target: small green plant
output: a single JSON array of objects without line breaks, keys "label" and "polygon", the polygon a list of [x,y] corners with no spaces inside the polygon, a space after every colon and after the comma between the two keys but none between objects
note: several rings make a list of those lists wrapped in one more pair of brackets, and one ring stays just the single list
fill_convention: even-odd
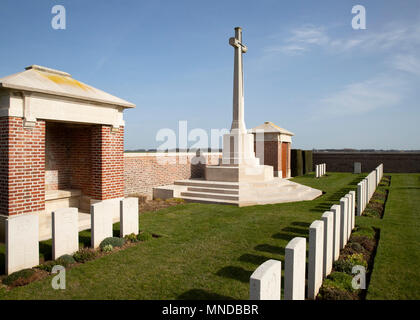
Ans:
[{"label": "small green plant", "polygon": [[58,263],[55,261],[48,261],[36,267],[38,268],[38,269],[46,271],[50,273],[52,270],[52,268]]},{"label": "small green plant", "polygon": [[132,233],[130,234],[125,236],[124,238],[126,241],[133,242],[137,242],[138,240],[136,234]]},{"label": "small green plant", "polygon": [[353,231],[352,236],[365,236],[374,239],[375,237],[375,231],[373,228],[369,228],[365,227],[356,226],[355,230]]},{"label": "small green plant", "polygon": [[102,251],[105,252],[111,252],[113,250],[113,246],[110,244],[106,244],[108,245],[103,246]]},{"label": "small green plant", "polygon": [[3,284],[10,286],[22,279],[26,280],[31,278],[35,274],[35,270],[33,269],[24,269],[19,271],[18,271],[11,274],[7,276],[2,280]]},{"label": "small green plant", "polygon": [[66,254],[64,255],[63,255],[56,260],[58,264],[63,266],[66,267],[69,265],[74,264],[76,262],[73,256],[71,255]]},{"label": "small green plant", "polygon": [[125,241],[125,239],[124,238],[114,237],[107,237],[109,238],[105,238],[100,244],[100,247],[103,251],[103,247],[110,244],[113,248],[117,247],[121,247],[124,245]]},{"label": "small green plant", "polygon": [[349,275],[352,275],[352,270],[353,266],[357,265],[361,265],[367,268],[367,264],[362,253],[356,253],[351,255],[350,255],[336,261],[335,261],[333,265],[335,270],[339,272],[343,272]]},{"label": "small green plant", "polygon": [[147,241],[152,239],[153,237],[153,236],[150,232],[146,231],[144,231],[140,233],[139,234],[137,237],[138,240],[141,241]]},{"label": "small green plant", "polygon": [[73,255],[74,258],[76,262],[84,263],[85,262],[92,260],[97,256],[97,252],[95,250],[87,248],[82,248]]}]

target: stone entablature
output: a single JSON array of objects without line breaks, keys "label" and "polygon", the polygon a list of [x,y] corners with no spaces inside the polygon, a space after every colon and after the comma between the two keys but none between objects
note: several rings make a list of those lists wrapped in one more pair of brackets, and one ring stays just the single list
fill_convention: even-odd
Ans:
[{"label": "stone entablature", "polygon": [[31,65],[23,72],[8,76],[0,79],[0,117],[6,116],[23,118],[25,127],[33,127],[38,119],[57,121],[110,125],[115,129],[124,126],[123,113],[124,108],[132,108],[136,105],[116,97],[74,79],[67,73],[61,71],[35,65]]}]

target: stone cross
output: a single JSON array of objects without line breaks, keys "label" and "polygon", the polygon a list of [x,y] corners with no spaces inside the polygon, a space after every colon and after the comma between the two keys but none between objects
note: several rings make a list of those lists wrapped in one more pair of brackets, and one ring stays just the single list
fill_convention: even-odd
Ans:
[{"label": "stone cross", "polygon": [[243,69],[242,54],[247,52],[247,48],[242,42],[242,29],[239,27],[235,27],[235,37],[231,37],[229,40],[229,44],[234,47],[234,75],[233,98],[233,119],[231,129],[231,133],[237,132],[240,133],[246,133],[246,128],[244,120],[244,98],[243,75]]}]

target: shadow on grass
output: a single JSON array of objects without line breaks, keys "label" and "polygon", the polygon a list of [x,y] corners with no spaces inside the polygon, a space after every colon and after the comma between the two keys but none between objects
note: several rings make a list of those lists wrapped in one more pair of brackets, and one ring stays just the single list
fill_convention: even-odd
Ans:
[{"label": "shadow on grass", "polygon": [[264,256],[257,255],[251,254],[242,254],[238,259],[238,261],[246,262],[251,263],[257,265],[259,265],[270,259]]},{"label": "shadow on grass", "polygon": [[216,275],[226,278],[234,279],[245,283],[248,283],[250,277],[253,272],[254,271],[249,271],[244,269],[240,267],[232,266],[228,266],[223,268],[216,272]]},{"label": "shadow on grass", "polygon": [[52,260],[52,246],[51,239],[50,241],[40,242],[39,241],[39,246],[40,262],[43,260],[44,261]]},{"label": "shadow on grass", "polygon": [[285,250],[283,247],[275,246],[268,244],[259,244],[261,245],[257,245],[254,249],[257,251],[272,253],[282,255],[284,255],[285,251]]},{"label": "shadow on grass", "polygon": [[282,231],[290,233],[296,234],[296,236],[301,235],[306,235],[308,232],[308,230],[306,229],[297,228],[293,227],[286,227],[282,229]]},{"label": "shadow on grass", "polygon": [[306,228],[309,228],[310,224],[311,223],[303,222],[292,222],[291,225],[298,226]]},{"label": "shadow on grass", "polygon": [[297,236],[292,234],[286,233],[276,233],[272,235],[272,238],[277,239],[279,239],[289,241],[293,239],[293,238]]},{"label": "shadow on grass", "polygon": [[183,293],[177,297],[177,299],[182,300],[234,300],[234,298],[229,296],[220,295],[216,293],[210,292],[206,290],[200,289],[192,289]]}]

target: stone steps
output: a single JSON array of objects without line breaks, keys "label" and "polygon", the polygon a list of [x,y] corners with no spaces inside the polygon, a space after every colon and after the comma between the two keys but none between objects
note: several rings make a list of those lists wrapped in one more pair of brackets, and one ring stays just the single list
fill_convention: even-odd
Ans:
[{"label": "stone steps", "polygon": [[239,183],[235,182],[222,182],[214,181],[196,180],[190,179],[192,180],[179,180],[174,182],[174,185],[178,185],[192,187],[218,188],[227,189],[239,189]]},{"label": "stone steps", "polygon": [[188,197],[184,196],[181,198],[185,200],[188,202],[202,203],[213,204],[221,204],[234,205],[238,205],[239,203],[239,201],[222,199],[202,198],[194,197]]},{"label": "stone steps", "polygon": [[213,193],[224,194],[237,195],[239,194],[239,190],[235,189],[215,188],[205,187],[189,187],[188,186],[187,191],[198,192]]},{"label": "stone steps", "polygon": [[196,198],[218,200],[225,200],[238,201],[239,199],[239,195],[229,195],[217,193],[203,192],[196,192],[189,191],[185,192],[181,192],[182,199],[183,198],[187,197],[192,198]]}]

